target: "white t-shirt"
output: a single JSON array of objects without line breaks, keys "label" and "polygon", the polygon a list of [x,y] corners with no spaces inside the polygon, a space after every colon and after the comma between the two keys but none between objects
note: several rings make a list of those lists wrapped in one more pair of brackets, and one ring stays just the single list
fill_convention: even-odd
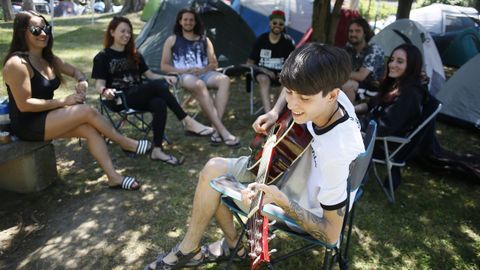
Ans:
[{"label": "white t-shirt", "polygon": [[344,112],[344,116],[331,125],[321,130],[315,130],[312,122],[307,122],[307,127],[313,138],[310,149],[304,155],[312,155],[305,157],[306,162],[311,162],[305,166],[311,169],[303,168],[299,170],[308,171],[307,177],[294,176],[297,172],[292,172],[292,179],[287,180],[281,189],[292,199],[297,201],[299,205],[318,216],[323,216],[323,209],[328,210],[333,210],[341,208],[345,205],[347,197],[347,180],[349,173],[349,167],[351,163],[360,153],[364,152],[364,145],[360,130],[360,124],[355,114],[353,106],[344,93],[340,91],[338,99],[340,107]]}]

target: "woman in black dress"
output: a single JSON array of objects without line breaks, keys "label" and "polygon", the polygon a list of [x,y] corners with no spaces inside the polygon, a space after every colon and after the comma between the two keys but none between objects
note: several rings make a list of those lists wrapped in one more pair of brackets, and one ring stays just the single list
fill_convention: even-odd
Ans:
[{"label": "woman in black dress", "polygon": [[[124,150],[138,154],[146,154],[152,146],[148,141],[144,140],[137,141],[124,136],[117,132],[105,118],[96,110],[84,103],[88,86],[85,75],[74,67],[53,54],[52,49],[53,44],[52,29],[47,20],[38,13],[31,11],[19,12],[15,17],[13,28],[13,38],[7,55],[4,61],[3,77],[6,84],[9,97],[9,108],[12,132],[22,140],[33,141],[42,141],[60,138],[71,138],[76,137],[85,138],[90,152],[98,162],[105,172],[108,178],[108,185],[113,188],[121,188],[131,190],[136,190],[140,188],[140,184],[134,177],[122,176],[114,169],[103,135],[118,143]],[[74,93],[62,98],[54,98],[54,92],[60,85],[65,74],[77,80]]]}]

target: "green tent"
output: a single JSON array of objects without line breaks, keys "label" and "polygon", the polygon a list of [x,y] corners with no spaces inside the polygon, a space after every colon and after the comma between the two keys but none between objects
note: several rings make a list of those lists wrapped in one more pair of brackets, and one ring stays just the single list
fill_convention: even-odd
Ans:
[{"label": "green tent", "polygon": [[470,28],[465,30],[456,37],[450,44],[447,49],[443,52],[442,56],[442,61],[445,65],[455,67],[460,67],[480,52],[480,35],[475,29]]},{"label": "green tent", "polygon": [[199,14],[205,25],[206,34],[213,43],[215,51],[220,67],[245,63],[255,40],[255,36],[253,32],[243,19],[228,5],[219,0],[161,0],[159,8],[146,24],[137,38],[135,42],[139,52],[143,55],[150,69],[156,72],[160,72],[160,64],[163,46],[166,39],[172,35],[177,13],[182,9],[187,7],[194,8]]},{"label": "green tent", "polygon": [[141,20],[146,22],[147,21],[152,17],[159,8],[163,0],[149,0],[145,5],[141,16]]}]

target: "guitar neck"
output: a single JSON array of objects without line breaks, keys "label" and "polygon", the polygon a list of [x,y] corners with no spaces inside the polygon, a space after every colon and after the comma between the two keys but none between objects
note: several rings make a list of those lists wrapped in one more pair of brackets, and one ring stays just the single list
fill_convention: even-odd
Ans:
[{"label": "guitar neck", "polygon": [[[268,169],[270,164],[274,145],[276,141],[276,136],[274,134],[270,136],[265,144],[256,179],[256,183],[265,184],[268,173]],[[255,212],[259,210],[261,206],[263,199],[263,192],[257,192],[257,193],[250,206],[250,209],[248,213],[247,218],[251,218]]]}]

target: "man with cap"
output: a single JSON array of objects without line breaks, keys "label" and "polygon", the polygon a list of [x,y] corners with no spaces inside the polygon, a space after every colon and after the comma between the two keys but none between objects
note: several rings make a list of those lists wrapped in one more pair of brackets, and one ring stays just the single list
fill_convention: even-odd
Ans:
[{"label": "man with cap", "polygon": [[269,94],[271,85],[280,85],[278,78],[278,75],[282,69],[284,62],[295,48],[294,41],[289,35],[285,33],[285,15],[283,11],[275,9],[269,17],[269,23],[270,31],[259,36],[254,44],[248,60],[246,64],[255,66],[255,79],[259,85],[262,102],[265,112],[270,111],[271,107],[270,98]]}]

